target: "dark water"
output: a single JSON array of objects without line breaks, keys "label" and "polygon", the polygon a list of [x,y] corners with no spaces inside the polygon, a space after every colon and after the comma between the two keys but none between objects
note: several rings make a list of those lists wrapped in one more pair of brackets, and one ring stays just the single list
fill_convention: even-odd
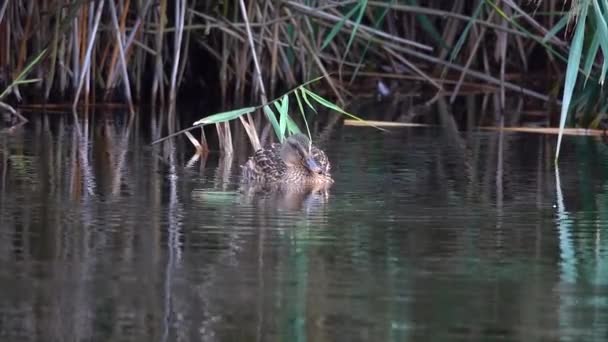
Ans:
[{"label": "dark water", "polygon": [[341,128],[324,144],[333,163],[336,183],[327,197],[317,194],[254,197],[238,192],[238,167],[243,155],[230,160],[213,154],[188,166],[190,146],[149,148],[141,128],[99,123],[81,127],[88,133],[79,137],[71,124],[36,120],[21,131],[1,134],[0,269],[0,341],[343,341],[468,340],[493,341],[604,341],[608,340],[608,150],[602,142],[589,138],[566,138],[558,175],[553,166],[554,136],[487,133],[452,133],[439,129],[396,129],[384,134],[367,128]]}]

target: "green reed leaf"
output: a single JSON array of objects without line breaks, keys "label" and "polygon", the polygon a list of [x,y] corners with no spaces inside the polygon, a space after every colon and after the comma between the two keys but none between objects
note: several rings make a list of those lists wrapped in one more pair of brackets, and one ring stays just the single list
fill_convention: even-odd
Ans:
[{"label": "green reed leaf", "polygon": [[587,52],[584,65],[583,70],[585,77],[584,85],[585,85],[590,75],[592,67],[593,67],[600,43],[600,36],[596,34],[593,38]]},{"label": "green reed leaf", "polygon": [[288,95],[284,95],[280,102],[279,112],[279,116],[280,120],[279,119],[280,133],[280,140],[282,141],[285,136],[286,131],[287,127],[287,123],[289,116],[289,97]]},{"label": "green reed leaf", "polygon": [[354,24],[354,28],[352,29],[351,34],[348,41],[345,53],[345,55],[349,53],[347,52],[349,51],[353,41],[359,28],[364,14],[367,7],[367,0],[359,0],[359,2],[357,6],[359,7],[359,12]]},{"label": "green reed leaf", "polygon": [[216,113],[201,119],[193,123],[193,126],[211,124],[226,122],[237,118],[245,114],[253,112],[257,107],[246,107],[244,108],[238,109],[224,112]]},{"label": "green reed leaf", "polygon": [[452,61],[454,60],[460,51],[468,35],[469,30],[475,22],[477,18],[478,18],[485,3],[485,1],[480,1],[472,15],[471,20],[469,20],[461,34],[452,51],[450,54],[449,60]]},{"label": "green reed leaf", "polygon": [[269,105],[263,105],[263,110],[266,116],[271,123],[275,132],[276,136],[278,137],[280,142],[284,141],[282,136],[281,138],[280,131],[280,126],[276,118],[276,116],[272,109]]},{"label": "green reed leaf", "polygon": [[564,15],[545,35],[541,41],[542,44],[545,44],[551,39],[561,30],[567,25],[569,17],[568,15]]},{"label": "green reed leaf", "polygon": [[307,89],[303,87],[300,87],[300,90],[303,98],[306,103],[309,107],[310,108],[316,113],[317,113],[317,111],[315,107],[311,104],[306,94],[307,94]]},{"label": "green reed leaf", "polygon": [[358,10],[361,4],[359,3],[353,7],[340,21],[336,23],[326,37],[323,42],[320,49],[321,51],[329,45],[329,44],[335,37],[342,28],[347,20],[349,20],[352,15]]},{"label": "green reed leaf", "polygon": [[27,75],[34,66],[40,62],[42,58],[46,55],[47,49],[44,49],[25,67],[13,81],[0,95],[0,99],[6,96],[11,89],[15,86],[19,84],[33,83],[40,79],[30,80],[24,80]]},{"label": "green reed leaf", "polygon": [[293,134],[301,133],[301,131],[298,126],[293,119],[289,116],[287,118],[287,129],[291,136]]},{"label": "green reed leaf", "polygon": [[589,1],[583,1],[580,2],[581,8],[576,26],[575,32],[570,49],[568,59],[561,111],[558,137],[555,158],[556,163],[560,155],[559,154],[566,120],[569,108],[578,74],[578,69],[580,64],[585,31],[585,27]]},{"label": "green reed leaf", "polygon": [[341,108],[335,104],[331,102],[317,94],[311,91],[304,88],[308,96],[309,96],[317,102],[327,108],[335,111],[352,118],[356,120],[364,123],[369,126],[374,127],[380,130],[385,131],[387,130],[369,123],[366,121],[352,114],[345,111]]},{"label": "green reed leaf", "polygon": [[306,114],[303,107],[300,97],[298,92],[297,91],[293,93],[295,94],[299,109],[302,117],[305,124],[306,129],[308,134],[309,139],[311,139],[311,135],[308,123],[306,118]]}]

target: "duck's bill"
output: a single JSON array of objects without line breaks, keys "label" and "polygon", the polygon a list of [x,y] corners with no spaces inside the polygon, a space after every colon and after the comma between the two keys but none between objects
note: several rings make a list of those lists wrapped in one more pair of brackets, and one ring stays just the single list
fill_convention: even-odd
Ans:
[{"label": "duck's bill", "polygon": [[306,166],[311,172],[319,174],[323,171],[317,162],[311,157],[310,157],[306,159]]}]

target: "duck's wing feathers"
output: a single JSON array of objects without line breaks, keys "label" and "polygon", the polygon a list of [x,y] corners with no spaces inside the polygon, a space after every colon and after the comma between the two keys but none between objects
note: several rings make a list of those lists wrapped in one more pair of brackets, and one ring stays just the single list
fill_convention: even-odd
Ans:
[{"label": "duck's wing feathers", "polygon": [[264,181],[274,181],[280,179],[284,174],[286,167],[280,156],[280,144],[272,144],[270,147],[256,151],[248,161],[244,168],[246,172],[246,176],[249,180]]}]

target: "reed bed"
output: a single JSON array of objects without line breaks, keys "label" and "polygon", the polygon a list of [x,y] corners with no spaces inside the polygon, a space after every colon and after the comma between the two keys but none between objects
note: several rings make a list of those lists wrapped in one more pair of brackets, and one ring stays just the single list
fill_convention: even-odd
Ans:
[{"label": "reed bed", "polygon": [[[23,91],[29,103],[69,101],[74,105],[121,100],[133,111],[136,104],[148,101],[156,105],[168,105],[172,114],[182,86],[204,83],[206,92],[220,94],[220,108],[229,109],[268,104],[268,98],[280,98],[283,91],[320,76],[324,77],[322,90],[338,104],[345,105],[362,87],[405,76],[413,78],[435,94],[448,95],[453,103],[466,83],[497,90],[499,110],[504,111],[507,93],[521,94],[541,104],[560,98],[564,75],[567,70],[562,128],[573,96],[582,126],[598,127],[606,107],[591,98],[592,94],[604,94],[601,86],[583,88],[574,76],[583,72],[586,79],[603,80],[604,71],[596,55],[608,48],[604,2],[577,0],[565,5],[562,1],[464,0],[449,2],[438,0],[397,2],[393,0],[304,1],[300,0],[269,1],[121,0],[49,0],[35,1],[11,0],[0,4],[0,89],[5,89],[0,101],[20,101]],[[237,118],[254,146],[261,144],[273,125],[263,111],[245,113]],[[223,150],[230,150],[231,125],[218,121],[217,130],[227,143]],[[584,45],[582,40],[587,30],[599,36]],[[583,46],[587,52],[584,66],[579,68]],[[175,118],[169,114],[169,131]]]}]

